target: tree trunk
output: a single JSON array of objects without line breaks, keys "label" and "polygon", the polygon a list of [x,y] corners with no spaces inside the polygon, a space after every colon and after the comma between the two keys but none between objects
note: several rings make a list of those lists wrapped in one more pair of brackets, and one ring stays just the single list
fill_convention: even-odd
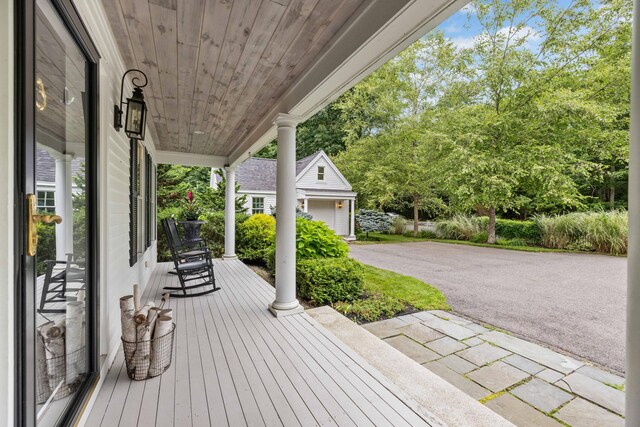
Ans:
[{"label": "tree trunk", "polygon": [[419,204],[420,198],[418,194],[414,194],[413,197],[413,237],[417,237],[419,229]]},{"label": "tree trunk", "polygon": [[66,384],[71,384],[75,383],[80,375],[84,372],[84,355],[80,355],[76,353],[82,348],[83,334],[84,303],[79,301],[69,301],[66,305]]},{"label": "tree trunk", "polygon": [[147,323],[150,305],[145,305],[137,312],[135,317],[136,329],[136,343],[135,357],[136,363],[134,377],[135,380],[143,380],[147,378],[149,373],[150,360],[151,344],[150,326],[148,322]]},{"label": "tree trunk", "polygon": [[138,284],[134,284],[133,287],[133,293],[134,311],[137,312],[140,310],[141,306],[141,297]]},{"label": "tree trunk", "polygon": [[490,208],[489,211],[488,237],[488,239],[487,243],[491,244],[495,244],[496,242],[496,213],[495,208]]},{"label": "tree trunk", "polygon": [[131,294],[120,298],[121,320],[122,336],[123,340],[130,342],[135,342],[136,336],[136,331],[134,319],[134,298]]},{"label": "tree trunk", "polygon": [[615,180],[614,176],[616,170],[614,165],[610,165],[610,179],[609,198],[610,208],[613,209],[615,208]]},{"label": "tree trunk", "polygon": [[151,350],[151,363],[148,371],[149,376],[156,376],[162,374],[169,365],[171,361],[171,349],[167,347],[171,345],[170,337],[161,338],[171,331],[172,325],[172,317],[160,315],[155,322],[154,335],[154,344]]}]

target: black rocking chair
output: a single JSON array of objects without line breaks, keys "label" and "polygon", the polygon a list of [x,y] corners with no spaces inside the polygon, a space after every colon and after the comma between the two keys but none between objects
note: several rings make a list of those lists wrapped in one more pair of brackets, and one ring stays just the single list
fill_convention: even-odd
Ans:
[{"label": "black rocking chair", "polygon": [[[53,260],[46,260],[47,265],[39,306],[37,313],[66,313],[66,307],[56,308],[48,308],[46,305],[67,302],[67,293],[80,291],[84,286],[85,276],[84,261],[78,260],[74,260],[73,254],[67,254],[67,261]],[[54,274],[54,267],[59,264],[65,265],[64,269]],[[68,283],[75,283],[81,286],[72,288],[68,287]]]},{"label": "black rocking chair", "polygon": [[[181,287],[164,287],[164,289],[182,291],[181,293],[174,292],[169,295],[180,298],[205,295],[221,289],[216,285],[213,264],[210,251],[202,242],[198,242],[198,246],[192,245],[185,245],[179,237],[175,223],[170,220],[163,220],[162,223],[175,268],[175,274],[177,274],[180,282]],[[187,290],[203,287],[205,286],[212,286],[212,288],[204,291],[192,293],[187,293]],[[196,284],[187,285],[187,282],[198,281]]]}]

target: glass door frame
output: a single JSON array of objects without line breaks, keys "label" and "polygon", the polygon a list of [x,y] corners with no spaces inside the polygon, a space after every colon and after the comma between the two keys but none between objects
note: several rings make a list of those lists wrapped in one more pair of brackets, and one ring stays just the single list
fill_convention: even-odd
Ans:
[{"label": "glass door frame", "polygon": [[[14,0],[15,62],[15,156],[16,184],[14,194],[14,251],[15,255],[14,270],[15,342],[14,346],[15,374],[14,404],[15,416],[14,426],[36,426],[35,345],[35,290],[36,280],[35,257],[26,256],[27,234],[26,230],[27,194],[36,194],[35,163],[36,142],[35,103],[35,45],[36,41],[35,32],[36,0]],[[99,142],[98,138],[99,110],[99,53],[71,0],[49,0],[87,60],[87,93],[86,148],[87,204],[86,208],[87,228],[87,290],[86,294],[87,320],[88,376],[71,401],[65,413],[59,421],[59,425],[72,425],[81,413],[99,377],[99,209]]]}]

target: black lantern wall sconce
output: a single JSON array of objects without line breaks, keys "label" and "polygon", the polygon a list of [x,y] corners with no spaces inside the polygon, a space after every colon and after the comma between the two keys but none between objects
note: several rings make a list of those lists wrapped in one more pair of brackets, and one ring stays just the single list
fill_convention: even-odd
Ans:
[{"label": "black lantern wall sconce", "polygon": [[[141,70],[135,69],[128,69],[122,77],[121,86],[121,90],[120,105],[114,105],[114,127],[118,132],[123,126],[122,122],[123,110],[123,104],[127,104],[127,108],[124,126],[126,135],[131,139],[144,140],[145,134],[147,110],[145,102],[142,88],[146,86],[148,82],[147,77]],[[132,78],[132,83],[134,86],[133,95],[125,101],[123,101],[123,92],[125,77],[131,72],[136,72],[142,75],[145,81],[141,84],[138,76]]]}]

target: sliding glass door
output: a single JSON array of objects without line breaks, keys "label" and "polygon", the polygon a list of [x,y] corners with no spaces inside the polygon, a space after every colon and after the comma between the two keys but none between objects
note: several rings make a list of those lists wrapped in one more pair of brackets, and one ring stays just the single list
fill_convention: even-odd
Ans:
[{"label": "sliding glass door", "polygon": [[20,282],[20,333],[22,374],[18,388],[23,396],[18,410],[22,412],[21,424],[43,426],[65,425],[71,423],[96,377],[97,327],[95,314],[97,298],[97,208],[96,204],[97,158],[96,119],[97,97],[97,56],[87,47],[92,45],[86,37],[73,5],[69,1],[49,0],[36,0],[25,4],[25,16],[31,15],[22,30],[28,33],[23,39],[25,51],[23,62],[25,68],[24,85],[32,84],[32,94],[24,99],[22,105],[25,119],[22,130],[26,137],[18,141],[18,148],[22,155],[25,225],[21,228],[26,240]]}]

